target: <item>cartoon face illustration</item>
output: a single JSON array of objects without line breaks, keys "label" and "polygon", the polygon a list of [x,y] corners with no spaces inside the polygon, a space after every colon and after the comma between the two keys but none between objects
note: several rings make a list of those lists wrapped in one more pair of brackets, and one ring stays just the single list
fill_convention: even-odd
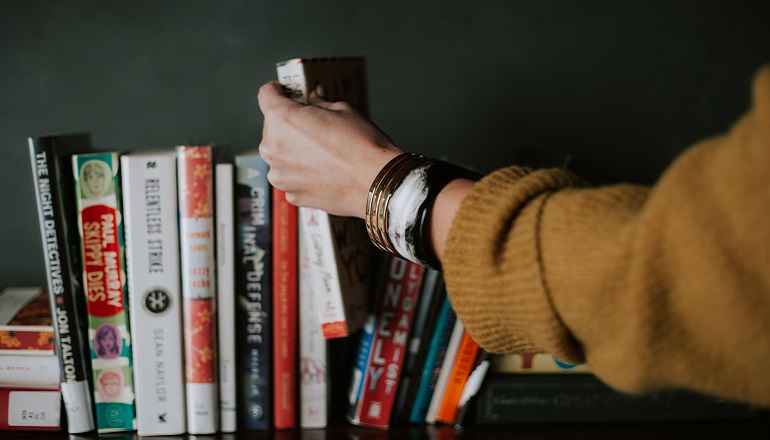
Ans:
[{"label": "cartoon face illustration", "polygon": [[108,192],[112,181],[112,173],[108,164],[98,160],[91,160],[84,163],[81,167],[80,173],[81,185],[82,190],[85,197],[89,198],[102,196]]},{"label": "cartoon face illustration", "polygon": [[95,333],[94,342],[93,340],[95,354],[100,358],[111,359],[115,358],[120,354],[122,342],[117,327],[113,324],[102,324],[97,327]]},{"label": "cartoon face illustration", "polygon": [[98,390],[104,400],[108,400],[117,396],[119,396],[123,387],[123,378],[122,373],[118,370],[105,370],[100,373],[97,379]]}]

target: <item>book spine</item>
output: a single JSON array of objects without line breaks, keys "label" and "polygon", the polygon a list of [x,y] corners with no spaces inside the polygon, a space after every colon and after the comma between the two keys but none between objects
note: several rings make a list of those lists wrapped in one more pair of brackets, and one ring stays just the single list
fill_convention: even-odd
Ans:
[{"label": "book spine", "polygon": [[366,376],[367,368],[372,352],[372,344],[374,337],[376,318],[376,313],[370,313],[363,326],[361,335],[359,339],[358,348],[354,362],[348,399],[349,408],[345,415],[349,422],[355,422],[358,405],[362,395],[364,382]]},{"label": "book spine", "polygon": [[8,355],[2,355],[0,358],[0,384],[6,385],[23,386],[48,387],[58,387],[60,380],[60,371],[59,360],[56,355],[42,356]]},{"label": "book spine", "polygon": [[299,349],[300,365],[299,400],[300,398],[299,424],[301,428],[323,428],[327,426],[328,419],[327,401],[327,382],[328,371],[326,339],[323,334],[319,321],[319,314],[317,309],[319,305],[311,270],[306,238],[304,234],[299,235]]},{"label": "book spine", "polygon": [[421,424],[425,422],[425,418],[433,395],[449,341],[456,322],[456,316],[447,297],[446,292],[442,292],[442,302],[430,340],[428,350],[422,364],[413,404],[409,413],[409,421],[416,424]]},{"label": "book spine", "polygon": [[272,266],[273,262],[272,251],[271,188],[267,179],[268,166],[260,156],[253,154],[236,156],[235,160],[236,182],[235,196],[237,233],[236,256],[236,271],[238,360],[237,375],[239,384],[238,405],[239,428],[266,430],[272,426],[273,388],[272,367],[273,351],[272,307],[273,302]]},{"label": "book spine", "polygon": [[58,388],[49,390],[17,388],[2,386],[0,390],[0,430],[49,431],[61,431],[62,427],[61,412],[62,395]]},{"label": "book spine", "polygon": [[118,153],[73,154],[72,161],[81,243],[81,257],[88,315],[89,341],[91,352],[92,375],[95,386],[94,401],[98,431],[103,433],[136,429],[130,326],[128,314],[122,203],[120,192],[120,163]]},{"label": "book spine", "polygon": [[185,377],[187,404],[187,431],[191,434],[214,434],[218,429],[219,404],[216,365],[216,326],[215,293],[216,289],[213,202],[213,175],[212,146],[178,146],[177,150],[178,164],[179,219],[181,260],[181,280],[183,300],[185,369]]},{"label": "book spine", "polygon": [[441,297],[439,286],[443,287],[443,282],[440,271],[427,268],[424,275],[419,298],[416,308],[413,327],[411,332],[407,351],[404,358],[404,363],[394,411],[394,415],[398,417],[398,422],[406,419],[406,413],[413,403],[414,391],[416,380],[412,380],[419,363],[425,355],[427,335],[433,325]]},{"label": "book spine", "polygon": [[298,215],[297,208],[287,201],[285,192],[273,187],[273,253],[274,261],[273,270],[274,300],[273,304],[274,370],[274,428],[285,429],[295,428],[297,424],[297,363],[298,347],[296,341],[297,332],[298,266]]},{"label": "book spine", "polygon": [[456,358],[449,376],[443,398],[437,413],[436,420],[446,424],[454,424],[457,420],[457,415],[461,397],[466,383],[475,365],[479,350],[479,346],[471,337],[465,330],[459,347]]},{"label": "book spine", "polygon": [[235,244],[234,183],[234,164],[222,162],[215,165],[216,235],[217,293],[218,352],[220,428],[222,432],[234,432],[237,428],[236,342],[235,283]]},{"label": "book spine", "polygon": [[53,326],[20,326],[2,326],[2,330],[0,330],[0,356],[11,355],[40,356],[49,356],[56,355],[54,347],[56,340]]},{"label": "book spine", "polygon": [[434,388],[424,421],[429,424],[435,424],[437,420],[437,414],[447,386],[453,364],[457,354],[464,332],[464,327],[458,318],[456,318],[443,360],[439,369]]},{"label": "book spine", "polygon": [[121,157],[129,303],[131,307],[129,315],[133,339],[132,347],[136,398],[137,432],[139,436],[183,434],[186,430],[185,397],[183,369],[180,269],[176,169],[176,158],[172,151],[153,153],[125,155]]},{"label": "book spine", "polygon": [[[79,260],[74,252],[77,241],[77,227],[69,223],[75,219],[74,205],[72,201],[73,177],[63,162],[68,159],[65,148],[58,153],[56,137],[28,138],[29,148],[42,248],[45,264],[48,291],[52,313],[54,317],[54,331],[56,339],[56,351],[60,362],[61,388],[67,419],[68,432],[74,434],[95,430],[89,373],[90,361],[86,356],[86,346],[81,328],[81,321],[85,322],[85,316],[79,316],[78,301],[82,301],[83,295],[79,281],[80,273]],[[77,137],[62,141],[65,147],[71,142],[77,142]]]},{"label": "book spine", "polygon": [[354,423],[361,425],[385,429],[389,426],[391,412],[394,405],[404,356],[407,349],[408,338],[412,325],[412,321],[425,267],[393,256],[390,260],[381,303],[377,318],[371,354],[363,384],[361,397],[358,403]]},{"label": "book spine", "polygon": [[328,214],[317,209],[301,207],[299,211],[301,232],[306,237],[311,275],[316,288],[321,306],[315,311],[319,316],[319,324],[325,338],[336,338],[349,336],[350,332],[345,314],[345,306],[340,288],[340,280],[336,265],[335,252],[331,235],[331,227]]}]

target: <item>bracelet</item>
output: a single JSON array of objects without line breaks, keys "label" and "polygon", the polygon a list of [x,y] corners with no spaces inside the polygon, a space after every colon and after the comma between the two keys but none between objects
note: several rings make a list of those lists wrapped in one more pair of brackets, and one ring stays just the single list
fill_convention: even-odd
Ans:
[{"label": "bracelet", "polygon": [[425,266],[440,270],[440,263],[434,252],[430,237],[430,213],[437,195],[449,182],[459,178],[478,180],[480,175],[472,171],[445,161],[411,153],[402,153],[385,165],[372,183],[368,194],[365,221],[368,234],[377,248]]}]

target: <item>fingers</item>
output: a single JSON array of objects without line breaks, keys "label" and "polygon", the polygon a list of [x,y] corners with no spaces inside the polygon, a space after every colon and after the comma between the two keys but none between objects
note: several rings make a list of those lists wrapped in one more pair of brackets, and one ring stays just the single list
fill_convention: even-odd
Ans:
[{"label": "fingers", "polygon": [[264,115],[270,111],[293,106],[297,106],[298,104],[285,96],[283,89],[278,81],[270,81],[260,87],[258,95],[258,101],[260,109]]}]

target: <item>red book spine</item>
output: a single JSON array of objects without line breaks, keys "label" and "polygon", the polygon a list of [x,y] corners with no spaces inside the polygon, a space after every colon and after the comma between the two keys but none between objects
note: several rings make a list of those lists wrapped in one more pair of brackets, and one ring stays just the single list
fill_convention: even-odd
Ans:
[{"label": "red book spine", "polygon": [[57,389],[35,389],[0,387],[0,430],[61,431],[61,392]]},{"label": "red book spine", "polygon": [[274,345],[274,428],[279,429],[289,429],[297,427],[297,367],[298,347],[297,343],[298,307],[298,210],[286,200],[284,192],[273,188],[273,228],[274,233],[273,248],[273,267],[274,299],[273,303],[274,325],[273,329]]},{"label": "red book spine", "polygon": [[393,256],[389,265],[372,344],[372,353],[369,359],[360,400],[358,404],[356,418],[358,424],[384,429],[388,427],[391,413],[394,405],[403,362],[406,352],[415,309],[425,267]]}]

